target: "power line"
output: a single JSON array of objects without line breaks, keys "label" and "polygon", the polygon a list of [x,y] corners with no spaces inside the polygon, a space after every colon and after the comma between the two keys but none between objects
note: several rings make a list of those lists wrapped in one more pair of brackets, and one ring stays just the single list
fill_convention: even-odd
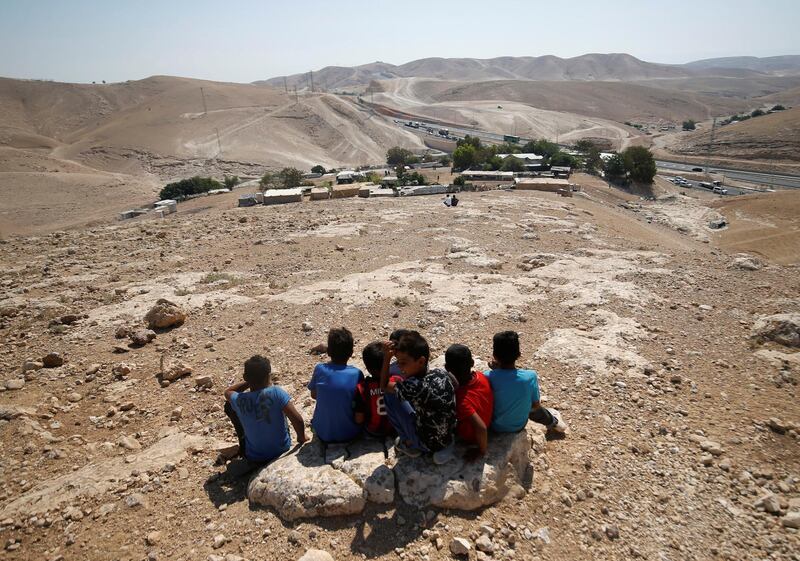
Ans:
[{"label": "power line", "polygon": [[203,87],[200,87],[201,94],[204,110],[204,115],[207,115],[207,107],[206,100]]}]

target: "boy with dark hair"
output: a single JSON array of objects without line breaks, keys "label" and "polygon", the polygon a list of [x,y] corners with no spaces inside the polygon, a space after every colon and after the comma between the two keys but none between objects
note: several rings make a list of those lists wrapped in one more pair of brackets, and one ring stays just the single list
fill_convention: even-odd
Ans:
[{"label": "boy with dark hair", "polygon": [[493,335],[493,355],[492,370],[485,372],[494,394],[494,409],[491,427],[495,432],[516,432],[522,430],[529,419],[544,425],[550,430],[561,433],[565,433],[568,427],[557,410],[541,407],[537,372],[530,370],[516,369],[516,362],[521,355],[520,350],[519,335],[513,331],[504,331]]},{"label": "boy with dark hair", "polygon": [[[392,331],[388,339],[396,345],[402,337],[406,335],[420,335],[418,331],[400,328]],[[396,358],[391,363],[389,372],[390,376],[398,376],[401,378],[405,378],[397,364]]]},{"label": "boy with dark hair", "polygon": [[248,460],[259,463],[267,462],[281,455],[291,447],[291,441],[286,420],[287,416],[293,426],[300,444],[307,440],[302,417],[291,402],[291,398],[282,387],[272,385],[270,380],[271,366],[269,360],[257,354],[244,363],[244,381],[230,386],[224,392],[225,400],[225,412],[233,423],[239,442],[239,454]]},{"label": "boy with dark hair", "polygon": [[456,389],[456,411],[457,423],[456,434],[459,439],[470,445],[465,457],[468,461],[472,461],[486,454],[488,445],[488,431],[487,427],[491,424],[494,400],[493,394],[488,380],[481,372],[473,371],[474,362],[470,349],[464,345],[454,344],[447,349],[445,355],[445,369],[455,377],[459,385]]},{"label": "boy with dark hair", "polygon": [[[390,341],[384,343],[384,358],[381,373],[381,388],[384,392],[387,412],[391,423],[399,435],[395,446],[397,451],[416,458],[424,452],[432,452],[434,463],[443,464],[452,458],[455,424],[455,393],[453,381],[448,373],[441,369],[428,370],[430,351],[427,341],[418,333],[410,333],[401,337],[397,343]],[[396,358],[398,367],[405,378],[389,375],[392,356]]]},{"label": "boy with dark hair", "polygon": [[370,376],[358,384],[355,396],[355,422],[363,425],[366,432],[371,436],[384,437],[394,432],[386,412],[385,397],[380,385],[380,375],[384,360],[383,343],[379,341],[373,341],[364,347],[362,351],[362,360]]},{"label": "boy with dark hair", "polygon": [[355,422],[353,412],[354,396],[357,385],[364,377],[359,369],[347,364],[353,353],[353,335],[347,328],[331,328],[328,334],[327,351],[331,361],[317,364],[308,385],[312,398],[317,401],[311,423],[314,432],[323,443],[348,442],[356,438],[361,433],[361,427]]}]

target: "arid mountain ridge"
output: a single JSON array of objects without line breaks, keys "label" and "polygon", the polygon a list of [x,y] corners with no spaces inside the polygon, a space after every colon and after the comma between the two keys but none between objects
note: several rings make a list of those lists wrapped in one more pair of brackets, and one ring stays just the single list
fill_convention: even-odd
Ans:
[{"label": "arid mountain ridge", "polygon": [[532,57],[500,57],[488,59],[464,58],[424,58],[399,65],[377,62],[351,67],[329,66],[316,71],[272,78],[253,83],[310,90],[312,78],[317,89],[329,90],[368,85],[371,81],[413,77],[465,81],[506,80],[590,81],[594,80],[613,81],[625,81],[688,78],[705,76],[741,78],[774,75],[800,75],[800,55],[761,58],[753,57],[737,57],[700,60],[681,65],[662,64],[643,61],[631,55],[622,53],[592,53],[570,58],[562,58],[551,55]]}]

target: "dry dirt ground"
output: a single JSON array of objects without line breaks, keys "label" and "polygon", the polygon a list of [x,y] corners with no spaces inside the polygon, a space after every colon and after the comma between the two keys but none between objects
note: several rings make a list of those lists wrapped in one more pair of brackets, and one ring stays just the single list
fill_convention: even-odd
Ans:
[{"label": "dry dirt ground", "polygon": [[[800,559],[798,530],[783,526],[800,507],[798,356],[796,349],[750,338],[753,325],[765,315],[800,312],[798,257],[765,263],[759,270],[743,270],[718,243],[726,236],[705,227],[714,210],[659,183],[654,203],[614,190],[597,179],[577,176],[585,191],[571,199],[533,192],[463,193],[459,208],[445,208],[438,197],[339,200],[274,207],[234,208],[235,194],[192,201],[164,221],[146,220],[4,240],[0,246],[2,376],[6,390],[0,394],[0,534],[4,559],[80,560],[203,559],[229,554],[247,559],[297,559],[308,548],[327,550],[337,559],[450,559],[451,538],[475,539],[492,526],[494,553],[471,553],[471,559],[732,559]],[[403,504],[370,506],[359,516],[285,523],[273,511],[249,506],[237,462],[217,467],[215,450],[234,433],[222,410],[222,389],[240,377],[243,359],[260,352],[272,358],[276,382],[286,388],[309,421],[312,404],[305,385],[318,358],[309,353],[329,327],[342,324],[353,330],[358,348],[400,326],[421,329],[437,357],[453,341],[468,344],[479,358],[488,358],[494,331],[518,329],[524,343],[522,365],[539,371],[546,404],[562,411],[572,428],[566,439],[548,441],[544,454],[533,455],[534,479],[528,493],[477,512],[417,510]],[[188,311],[186,323],[133,350],[114,337],[117,326],[139,324],[148,309],[164,296]],[[193,374],[162,388],[156,376],[161,357],[190,364]],[[48,369],[35,364],[52,351],[60,354],[65,364]],[[740,218],[735,199],[723,205],[735,232]]]}]

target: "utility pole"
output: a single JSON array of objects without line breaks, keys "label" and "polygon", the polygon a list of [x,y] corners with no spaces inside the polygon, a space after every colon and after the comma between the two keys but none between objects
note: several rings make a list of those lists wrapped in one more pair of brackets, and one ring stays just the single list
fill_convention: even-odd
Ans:
[{"label": "utility pole", "polygon": [[313,75],[313,71],[309,71],[310,79],[310,85],[311,91],[313,94],[314,90]]},{"label": "utility pole", "polygon": [[294,89],[295,102],[298,103],[299,99],[298,100],[297,87],[295,84]]},{"label": "utility pole", "polygon": [[283,78],[285,90],[285,93],[288,94],[288,90],[287,79],[285,75]]},{"label": "utility pole", "polygon": [[207,115],[207,107],[206,100],[203,87],[200,87],[201,95],[203,103],[204,111],[204,115]]},{"label": "utility pole", "polygon": [[706,179],[710,179],[710,172],[709,168],[711,159],[711,153],[713,148],[713,144],[715,136],[716,124],[717,119],[715,116],[713,119],[707,151],[706,160],[705,171]]}]

